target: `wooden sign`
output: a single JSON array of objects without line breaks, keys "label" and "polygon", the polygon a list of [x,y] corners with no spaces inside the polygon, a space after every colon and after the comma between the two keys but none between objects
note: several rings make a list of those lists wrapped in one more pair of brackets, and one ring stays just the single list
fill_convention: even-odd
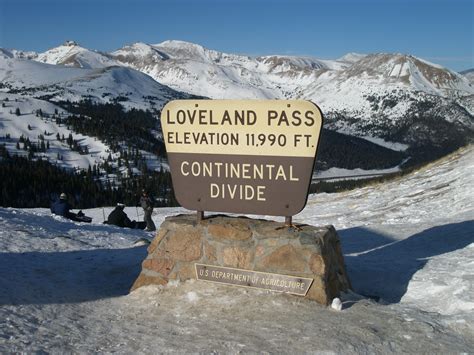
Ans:
[{"label": "wooden sign", "polygon": [[269,273],[210,265],[200,264],[195,264],[196,272],[196,279],[201,280],[239,286],[257,288],[303,296],[307,293],[313,281],[311,278],[302,278],[293,276]]},{"label": "wooden sign", "polygon": [[161,121],[176,198],[182,206],[191,210],[259,214],[279,216],[293,216],[305,207],[322,126],[322,115],[320,109],[312,102],[300,100],[177,100],[169,103],[162,110]]}]

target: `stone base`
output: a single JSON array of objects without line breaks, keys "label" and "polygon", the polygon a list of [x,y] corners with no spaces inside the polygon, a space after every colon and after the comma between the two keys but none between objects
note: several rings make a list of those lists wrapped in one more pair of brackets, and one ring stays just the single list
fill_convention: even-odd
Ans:
[{"label": "stone base", "polygon": [[196,278],[195,265],[197,263],[309,278],[315,279],[305,297],[327,306],[341,291],[345,291],[351,287],[345,268],[339,238],[333,226],[316,227],[308,225],[301,226],[299,230],[291,228],[281,228],[282,224],[273,221],[252,219],[243,217],[212,216],[197,224],[196,214],[168,217],[162,224],[156,236],[148,248],[148,255],[142,264],[142,270],[131,290],[150,284],[165,285],[170,280],[187,280]]}]

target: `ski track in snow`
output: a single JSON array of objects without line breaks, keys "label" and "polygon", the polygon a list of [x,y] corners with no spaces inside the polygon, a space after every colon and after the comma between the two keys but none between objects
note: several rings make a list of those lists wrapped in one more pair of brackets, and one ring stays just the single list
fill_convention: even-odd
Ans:
[{"label": "ski track in snow", "polygon": [[[93,218],[92,224],[82,224],[50,216],[47,209],[0,208],[0,352],[158,353],[170,351],[220,353],[254,352],[417,353],[470,353],[474,347],[474,209],[473,202],[474,150],[471,146],[398,180],[346,192],[311,196],[305,209],[293,221],[315,225],[334,224],[340,236],[347,268],[355,292],[342,295],[343,311],[337,311],[297,297],[194,281],[172,283],[165,287],[147,286],[128,294],[128,290],[137,276],[146,253],[146,246],[132,246],[140,238],[153,239],[153,234],[144,231],[128,230],[102,224],[103,219],[113,208],[86,210]],[[169,215],[190,212],[180,208],[155,209],[153,217],[157,226]],[[143,212],[129,206],[125,212],[135,220]]]}]

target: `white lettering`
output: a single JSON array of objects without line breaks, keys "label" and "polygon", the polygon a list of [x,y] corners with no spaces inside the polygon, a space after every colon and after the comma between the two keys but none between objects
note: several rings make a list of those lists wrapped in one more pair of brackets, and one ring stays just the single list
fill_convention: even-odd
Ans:
[{"label": "white lettering", "polygon": [[181,173],[183,176],[187,176],[189,175],[189,171],[186,171],[185,173],[184,168],[185,164],[187,166],[189,166],[189,162],[185,161],[184,160],[181,164]]}]

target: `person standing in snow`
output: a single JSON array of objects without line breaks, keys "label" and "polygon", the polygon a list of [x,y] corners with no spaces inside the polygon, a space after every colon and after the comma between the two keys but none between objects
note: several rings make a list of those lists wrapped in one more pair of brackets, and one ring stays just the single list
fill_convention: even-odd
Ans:
[{"label": "person standing in snow", "polygon": [[155,231],[156,227],[151,217],[152,215],[154,205],[153,200],[153,199],[144,188],[142,191],[142,195],[140,199],[140,204],[144,211],[144,220],[146,223],[146,231]]}]

